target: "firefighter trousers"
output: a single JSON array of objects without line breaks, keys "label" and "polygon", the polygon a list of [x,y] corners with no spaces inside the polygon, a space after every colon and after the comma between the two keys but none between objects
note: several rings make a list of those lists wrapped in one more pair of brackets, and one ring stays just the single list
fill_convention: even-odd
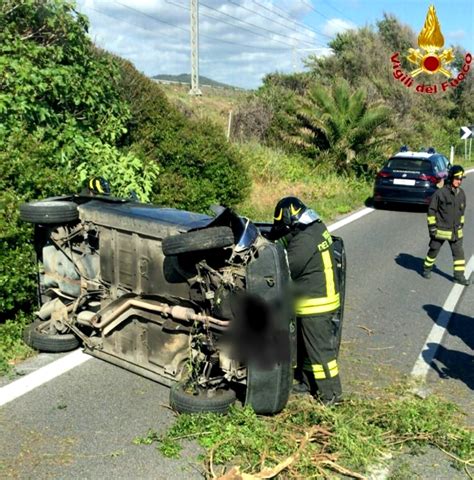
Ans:
[{"label": "firefighter trousers", "polygon": [[310,389],[311,393],[320,397],[323,402],[340,399],[342,390],[337,359],[337,331],[340,325],[332,320],[335,318],[335,312],[325,314],[297,317],[297,368],[295,374],[296,378],[304,382]]},{"label": "firefighter trousers", "polygon": [[[465,269],[465,259],[463,247],[463,238],[452,241],[448,240],[451,250],[453,258],[453,268],[455,276],[464,275]],[[425,258],[424,263],[424,270],[431,270],[435,262],[437,256],[445,240],[431,239],[429,246],[429,250]]]}]

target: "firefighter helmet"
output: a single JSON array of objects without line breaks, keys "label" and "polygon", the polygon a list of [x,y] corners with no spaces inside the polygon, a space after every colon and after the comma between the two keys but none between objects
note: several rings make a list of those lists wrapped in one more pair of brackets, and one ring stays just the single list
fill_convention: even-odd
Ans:
[{"label": "firefighter helmet", "polygon": [[306,211],[306,207],[298,198],[294,197],[283,197],[277,204],[275,208],[274,217],[274,225],[276,229],[280,229],[291,228],[297,223],[302,214]]},{"label": "firefighter helmet", "polygon": [[89,191],[93,194],[105,195],[109,195],[110,193],[110,186],[109,182],[102,177],[92,177],[88,182],[88,187]]},{"label": "firefighter helmet", "polygon": [[463,167],[459,165],[453,165],[450,169],[448,175],[448,182],[451,183],[453,179],[461,179],[465,178],[465,172]]},{"label": "firefighter helmet", "polygon": [[310,224],[316,221],[320,221],[319,215],[313,210],[305,206],[302,201],[295,197],[283,197],[277,204],[275,208],[274,220],[271,232],[269,238],[277,239],[285,235],[292,230],[298,225],[305,225]]}]

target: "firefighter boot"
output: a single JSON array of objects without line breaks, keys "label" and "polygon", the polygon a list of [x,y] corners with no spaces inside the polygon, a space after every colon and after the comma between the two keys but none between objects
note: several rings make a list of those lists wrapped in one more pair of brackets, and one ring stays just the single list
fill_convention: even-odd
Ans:
[{"label": "firefighter boot", "polygon": [[423,271],[422,276],[426,279],[430,279],[431,277],[431,269],[426,269],[426,267]]},{"label": "firefighter boot", "polygon": [[470,280],[466,279],[463,273],[461,272],[455,272],[454,275],[454,282],[460,284],[464,286],[467,286],[471,284]]}]

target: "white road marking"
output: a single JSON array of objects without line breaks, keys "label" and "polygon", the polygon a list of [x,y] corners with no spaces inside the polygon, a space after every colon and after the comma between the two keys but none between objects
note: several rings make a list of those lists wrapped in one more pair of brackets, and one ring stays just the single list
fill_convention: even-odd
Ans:
[{"label": "white road marking", "polygon": [[361,210],[328,226],[328,231],[331,232],[343,227],[344,226],[352,222],[361,218],[366,215],[371,213],[375,211],[373,208],[365,208]]},{"label": "white road marking", "polygon": [[0,407],[16,399],[43,384],[82,364],[93,357],[87,355],[80,350],[77,350],[73,352],[15,381],[1,388],[0,389]]},{"label": "white road marking", "polygon": [[[418,358],[412,370],[411,375],[419,380],[425,380],[442,339],[447,327],[452,314],[455,310],[456,306],[465,287],[459,284],[455,284],[446,300],[438,317],[422,348]],[[474,267],[474,254],[470,259],[466,267],[466,278],[469,278]],[[427,344],[434,344],[436,348],[429,348]],[[474,286],[469,287],[474,289]]]}]

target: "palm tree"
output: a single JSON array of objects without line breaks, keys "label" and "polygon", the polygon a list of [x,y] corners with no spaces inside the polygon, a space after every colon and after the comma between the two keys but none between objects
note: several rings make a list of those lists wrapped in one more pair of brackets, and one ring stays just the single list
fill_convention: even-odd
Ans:
[{"label": "palm tree", "polygon": [[333,159],[334,165],[338,172],[348,171],[352,168],[356,157],[371,148],[386,142],[390,132],[387,128],[390,120],[390,108],[376,104],[369,105],[364,91],[360,88],[352,94],[348,82],[340,79],[330,88],[319,85],[314,85],[302,99],[297,115],[299,126],[296,142],[307,149],[315,150]]}]

